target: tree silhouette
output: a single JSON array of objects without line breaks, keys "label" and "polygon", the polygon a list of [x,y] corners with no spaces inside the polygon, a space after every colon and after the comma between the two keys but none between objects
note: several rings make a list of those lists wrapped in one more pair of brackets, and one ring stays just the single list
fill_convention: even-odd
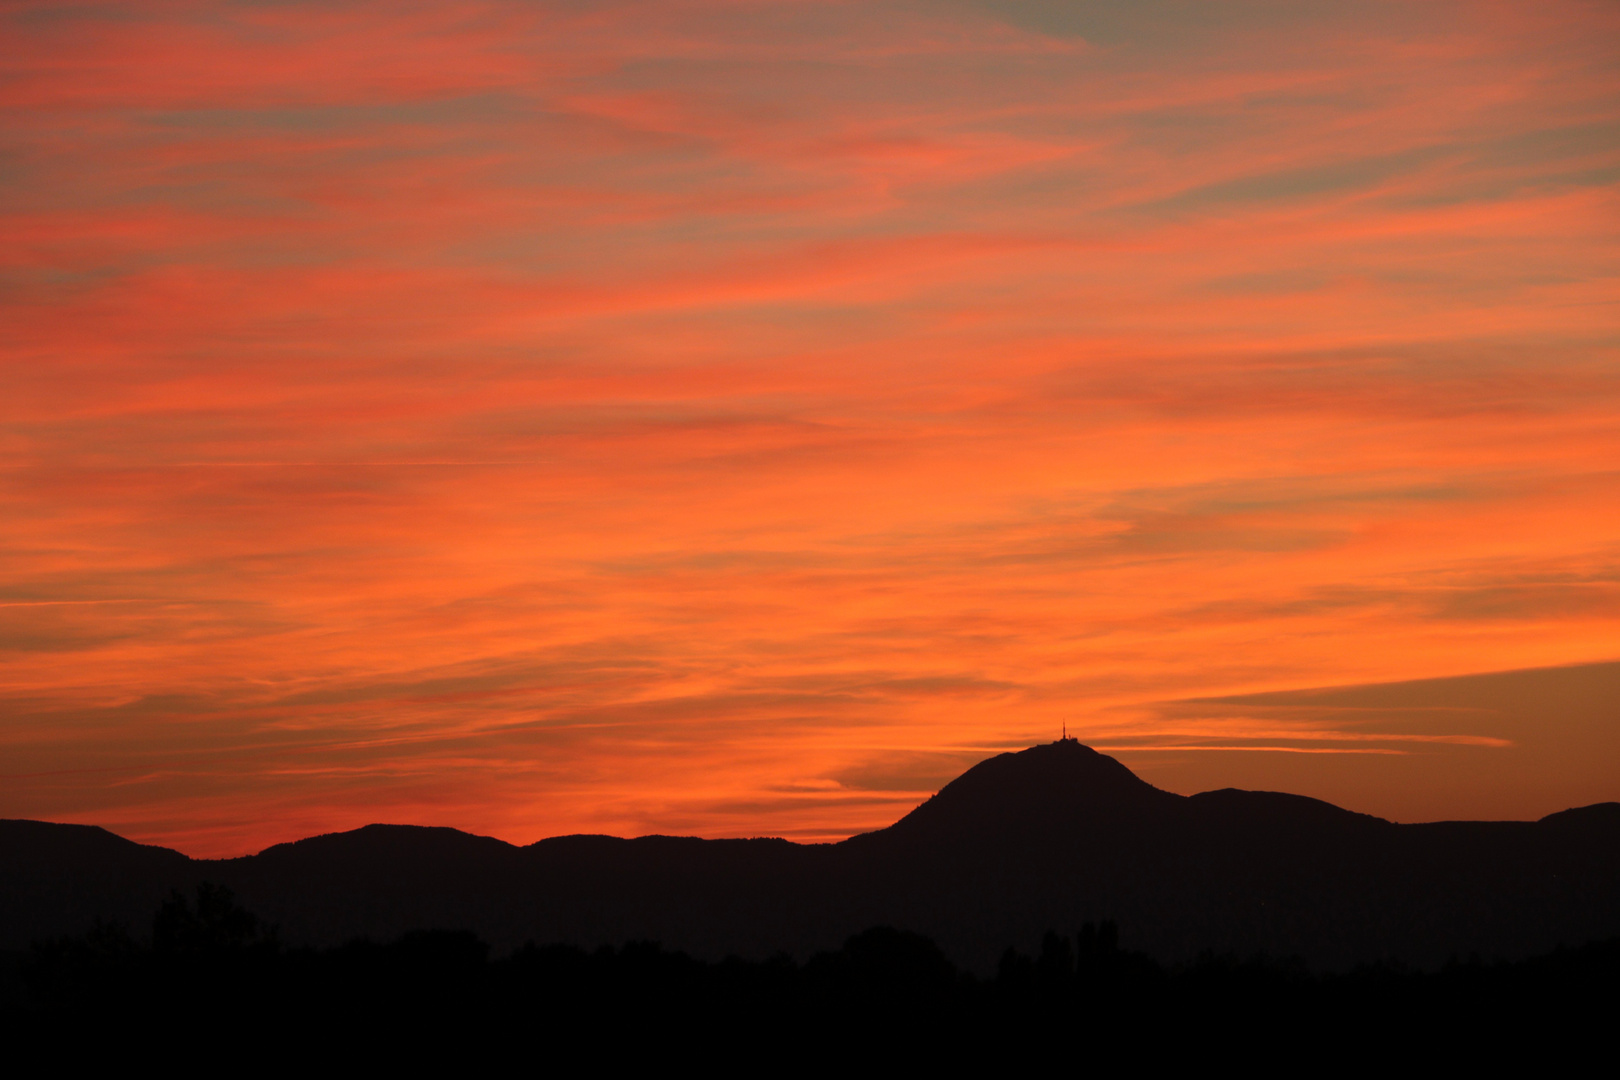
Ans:
[{"label": "tree silhouette", "polygon": [[153,920],[153,947],[160,955],[183,956],[210,956],[239,952],[253,946],[273,943],[274,934],[263,933],[259,918],[237,903],[231,889],[206,882],[197,885],[195,908],[178,889],[162,904]]}]

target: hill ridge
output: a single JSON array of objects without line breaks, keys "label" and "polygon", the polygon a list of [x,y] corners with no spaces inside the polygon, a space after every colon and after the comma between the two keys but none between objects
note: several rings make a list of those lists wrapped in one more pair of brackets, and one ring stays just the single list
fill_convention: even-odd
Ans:
[{"label": "hill ridge", "polygon": [[866,926],[889,924],[929,935],[970,968],[992,964],[1008,943],[1031,948],[1045,930],[1113,918],[1130,944],[1171,961],[1208,950],[1296,955],[1322,967],[1390,958],[1433,964],[1453,953],[1514,956],[1620,933],[1620,802],[1573,808],[1533,822],[1398,824],[1303,796],[1227,788],[1185,797],[1153,787],[1110,756],[1067,740],[992,757],[972,767],[889,827],[830,844],[801,844],[780,838],[560,836],[522,846],[446,827],[380,823],[280,844],[231,860],[194,860],[168,849],[143,846],[92,826],[0,821],[0,948],[22,948],[31,938],[81,932],[97,917],[141,925],[168,891],[208,879],[228,886],[294,943],[328,944],[432,928],[472,929],[502,949],[531,940],[596,945],[644,938],[713,958],[832,947]]}]

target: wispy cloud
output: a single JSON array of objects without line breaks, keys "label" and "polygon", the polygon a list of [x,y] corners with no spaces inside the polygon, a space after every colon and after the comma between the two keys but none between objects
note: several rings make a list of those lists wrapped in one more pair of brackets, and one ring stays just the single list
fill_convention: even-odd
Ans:
[{"label": "wispy cloud", "polygon": [[[1406,814],[1517,812],[1540,799],[1424,779],[1435,754],[1514,755],[1532,744],[1522,730],[1385,728],[1386,742],[1311,737],[1271,707],[1194,715],[1163,701],[1612,659],[1620,601],[1620,427],[1617,14],[1606,4],[1050,4],[1042,2],[261,4],[188,0],[118,10],[19,2],[0,12],[0,518],[0,740],[7,776],[0,814],[91,820],[218,854],[383,817],[449,823],[522,840],[572,830],[837,835],[875,826],[974,757],[1072,726],[1161,763],[1273,759],[1205,747],[1372,750],[1263,776],[1287,788],[1376,755],[1394,772],[1332,772],[1340,801]],[[1379,800],[1403,783],[1435,797]]]}]

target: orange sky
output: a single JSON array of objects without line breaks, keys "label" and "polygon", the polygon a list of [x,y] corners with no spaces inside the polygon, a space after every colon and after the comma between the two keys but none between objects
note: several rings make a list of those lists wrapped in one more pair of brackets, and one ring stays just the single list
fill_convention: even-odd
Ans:
[{"label": "orange sky", "polygon": [[[1233,785],[1292,789],[1398,819],[1533,815],[1620,795],[1620,665],[1620,577],[1620,9],[1611,3],[735,2],[0,3],[0,816],[88,822],[206,856],[381,820],[458,826],[520,842],[573,831],[830,838],[885,824],[974,760],[1070,730],[1173,791]],[[1412,686],[1321,694],[1311,689],[1428,679]],[[1492,682],[1445,677],[1550,667]]]}]

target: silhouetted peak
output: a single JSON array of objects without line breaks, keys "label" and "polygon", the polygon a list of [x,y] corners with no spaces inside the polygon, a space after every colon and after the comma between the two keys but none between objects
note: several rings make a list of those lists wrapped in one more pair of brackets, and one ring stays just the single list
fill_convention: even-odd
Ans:
[{"label": "silhouetted peak", "polygon": [[1122,763],[1070,737],[1017,752],[1005,753],[981,762],[947,785],[936,798],[959,797],[965,793],[983,791],[1009,796],[1032,789],[1069,796],[1112,795],[1132,797],[1169,795],[1144,782]]},{"label": "silhouetted peak", "polygon": [[0,819],[0,856],[10,866],[28,865],[38,861],[54,862],[67,858],[148,858],[181,862],[190,861],[183,855],[166,848],[136,843],[98,826],[47,822],[22,819]]},{"label": "silhouetted peak", "polygon": [[1620,830],[1620,802],[1605,802],[1556,812],[1539,819],[1539,823],[1562,829],[1574,828],[1581,829],[1601,828],[1611,830]]},{"label": "silhouetted peak", "polygon": [[1140,779],[1119,761],[1068,738],[1015,753],[1000,754],[974,766],[885,832],[900,835],[930,833],[959,835],[1014,830],[1031,836],[1167,811],[1183,805],[1184,797],[1160,790]]},{"label": "silhouetted peak", "polygon": [[306,858],[399,858],[416,859],[425,856],[441,857],[462,854],[484,854],[516,851],[513,846],[498,839],[470,834],[453,828],[406,825],[371,824],[351,831],[325,834],[296,841],[274,845],[259,854],[273,861]]},{"label": "silhouetted peak", "polygon": [[1287,826],[1292,827],[1345,827],[1392,826],[1391,822],[1381,818],[1348,810],[1322,800],[1290,793],[1225,788],[1196,794],[1189,798],[1189,804],[1205,820],[1222,826],[1243,828]]}]

